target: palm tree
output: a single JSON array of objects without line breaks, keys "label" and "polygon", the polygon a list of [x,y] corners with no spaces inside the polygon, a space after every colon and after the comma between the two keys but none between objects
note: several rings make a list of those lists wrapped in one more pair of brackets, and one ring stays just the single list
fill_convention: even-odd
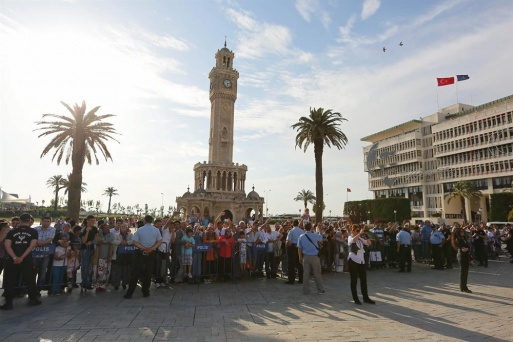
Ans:
[{"label": "palm tree", "polygon": [[454,198],[460,198],[461,206],[463,214],[464,223],[468,222],[467,221],[466,202],[472,198],[481,196],[481,192],[478,190],[476,190],[473,183],[468,181],[461,181],[455,183],[452,189],[446,197],[448,198],[447,204]]},{"label": "palm tree", "polygon": [[107,213],[110,214],[111,204],[111,200],[112,196],[119,195],[117,192],[118,190],[112,187],[108,187],[104,192],[103,195],[110,197],[109,198],[108,209]]},{"label": "palm tree", "polygon": [[[348,142],[346,135],[342,132],[338,126],[344,121],[348,121],[340,113],[334,112],[330,109],[326,110],[322,108],[315,109],[310,108],[310,113],[309,117],[302,117],[291,127],[297,131],[295,147],[304,148],[305,153],[310,144],[314,144],[314,152],[316,169],[315,173],[316,187],[316,198],[319,203],[324,203],[323,196],[323,181],[322,158],[324,145],[337,147],[339,150],[345,147]],[[316,208],[316,222],[322,222],[322,205]]]},{"label": "palm tree", "polygon": [[[70,184],[70,175],[68,175],[67,178],[63,178],[61,181],[62,187],[65,191],[64,194],[66,194],[69,192]],[[87,192],[86,185],[87,187],[87,183],[83,182],[82,181],[81,192]],[[81,207],[83,203],[85,206],[85,201],[81,201]]]},{"label": "palm tree", "polygon": [[41,158],[47,154],[53,149],[56,150],[51,160],[55,159],[59,165],[63,158],[67,165],[71,159],[72,167],[72,172],[69,177],[68,208],[68,216],[77,220],[79,216],[81,195],[83,166],[86,161],[91,164],[93,159],[99,164],[97,153],[101,152],[106,161],[112,158],[106,144],[109,139],[117,141],[112,134],[118,134],[112,124],[102,120],[115,116],[111,114],[101,115],[95,115],[100,107],[98,106],[86,113],[86,104],[84,100],[81,106],[75,104],[73,108],[61,101],[71,114],[71,117],[63,115],[49,114],[43,114],[43,119],[48,118],[55,119],[52,121],[40,121],[36,124],[44,126],[37,129],[45,131],[37,137],[53,135],[52,139],[42,152]]},{"label": "palm tree", "polygon": [[58,194],[60,190],[64,188],[63,183],[62,185],[63,176],[61,175],[54,175],[48,179],[46,183],[47,187],[54,188],[53,192],[55,193],[55,200],[53,201],[54,205],[54,211],[57,211],[58,207]]},{"label": "palm tree", "polygon": [[294,199],[296,201],[303,201],[305,209],[307,208],[307,204],[310,203],[310,204],[314,204],[316,199],[315,195],[309,190],[302,189]]}]

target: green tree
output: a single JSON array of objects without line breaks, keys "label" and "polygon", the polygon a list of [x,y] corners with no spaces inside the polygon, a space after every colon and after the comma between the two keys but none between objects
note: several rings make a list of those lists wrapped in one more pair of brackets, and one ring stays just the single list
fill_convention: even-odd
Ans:
[{"label": "green tree", "polygon": [[[324,145],[329,147],[333,146],[340,150],[345,147],[348,142],[346,135],[339,128],[343,121],[348,121],[340,113],[334,112],[330,109],[326,110],[322,108],[315,109],[310,108],[310,115],[307,117],[302,117],[291,127],[297,131],[295,142],[296,147],[303,148],[305,153],[310,144],[314,145],[316,193],[316,200],[320,203],[324,203],[323,184],[323,165],[322,161]],[[322,222],[322,207],[320,206],[315,210],[316,222]]]},{"label": "green tree", "polygon": [[[61,102],[68,110],[71,114],[71,117],[63,115],[49,114],[43,114],[43,121],[36,122],[43,127],[35,129],[45,131],[37,137],[53,136],[50,142],[42,151],[41,158],[47,154],[53,149],[55,149],[52,160],[56,159],[57,165],[64,159],[67,165],[71,159],[72,168],[72,172],[69,177],[68,208],[68,216],[74,219],[78,220],[79,216],[81,195],[83,167],[86,161],[91,165],[93,158],[98,165],[98,150],[102,154],[106,161],[112,158],[106,144],[111,139],[117,141],[112,134],[118,134],[112,124],[104,121],[106,119],[113,116],[112,114],[100,115],[96,114],[100,107],[98,106],[86,113],[86,104],[83,100],[81,107],[76,103],[72,109],[67,103]],[[52,121],[45,121],[48,117]]]},{"label": "green tree", "polygon": [[[69,192],[70,184],[70,179],[69,181],[70,175],[68,175],[67,178],[62,178],[62,179],[61,183],[63,187],[61,187],[65,190],[64,194],[66,194]],[[86,190],[87,183],[83,182],[82,181],[81,192],[87,192],[87,188]],[[84,204],[85,206],[85,201],[81,201],[81,205]]]},{"label": "green tree", "polygon": [[465,223],[467,222],[467,214],[466,205],[467,201],[472,198],[479,197],[482,193],[478,190],[476,190],[473,183],[469,181],[459,181],[461,182],[456,182],[450,192],[445,196],[448,198],[447,203],[450,203],[452,199],[456,198],[460,199],[461,206],[463,214],[463,218]]},{"label": "green tree", "polygon": [[309,190],[302,189],[294,199],[296,201],[302,201],[304,204],[305,209],[307,208],[307,204],[310,203],[310,204],[314,204],[316,199],[315,195]]},{"label": "green tree", "polygon": [[46,183],[48,188],[49,187],[54,189],[53,191],[55,195],[55,199],[53,201],[54,207],[54,211],[57,211],[58,207],[58,198],[59,191],[63,189],[64,188],[63,183],[63,176],[61,175],[54,175],[48,179]]},{"label": "green tree", "polygon": [[116,192],[119,191],[113,187],[107,187],[109,188],[105,189],[103,195],[109,197],[108,208],[108,209],[107,213],[110,214],[111,212],[111,200],[112,196],[120,195]]}]

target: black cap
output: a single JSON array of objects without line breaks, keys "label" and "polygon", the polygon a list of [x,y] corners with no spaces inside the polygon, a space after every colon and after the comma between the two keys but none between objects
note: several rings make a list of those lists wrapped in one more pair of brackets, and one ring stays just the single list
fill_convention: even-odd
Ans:
[{"label": "black cap", "polygon": [[32,220],[33,219],[31,215],[27,213],[24,213],[20,215],[20,221],[24,222],[28,222]]}]

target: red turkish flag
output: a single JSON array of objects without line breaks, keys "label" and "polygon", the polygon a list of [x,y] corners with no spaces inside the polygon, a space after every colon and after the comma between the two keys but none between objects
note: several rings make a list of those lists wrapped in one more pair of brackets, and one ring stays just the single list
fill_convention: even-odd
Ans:
[{"label": "red turkish flag", "polygon": [[350,188],[346,188],[346,192],[351,192],[351,189]]},{"label": "red turkish flag", "polygon": [[448,85],[456,83],[454,77],[447,77],[445,78],[437,78],[437,82],[439,87]]}]

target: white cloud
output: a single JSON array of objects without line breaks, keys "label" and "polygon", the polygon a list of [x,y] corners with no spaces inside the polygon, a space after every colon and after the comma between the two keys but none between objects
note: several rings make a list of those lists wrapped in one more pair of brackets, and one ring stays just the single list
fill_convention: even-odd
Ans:
[{"label": "white cloud", "polygon": [[351,32],[353,27],[356,20],[356,16],[354,15],[347,20],[345,26],[341,26],[339,29],[340,36],[338,40],[339,42],[348,43],[354,41],[351,37]]},{"label": "white cloud", "polygon": [[380,8],[381,2],[380,0],[365,0],[362,7],[361,17],[362,21],[363,21],[367,19],[376,13],[379,8]]},{"label": "white cloud", "polygon": [[318,15],[321,22],[323,26],[327,29],[331,22],[331,17],[328,11],[322,9],[321,4],[319,0],[295,0],[295,6],[297,10],[306,22],[311,22],[311,15]]},{"label": "white cloud", "polygon": [[413,22],[412,21],[412,26],[420,26],[434,19],[441,14],[448,11],[462,2],[462,0],[452,0],[454,1],[449,1],[441,3],[431,10],[415,18]]},{"label": "white cloud", "polygon": [[261,23],[251,18],[250,14],[245,11],[238,11],[230,8],[226,10],[229,18],[238,25],[241,30],[239,33],[237,51],[239,57],[246,58],[258,58],[269,54],[282,56],[287,55],[290,51],[290,47],[292,40],[292,36],[290,30],[284,26],[266,23]]}]

